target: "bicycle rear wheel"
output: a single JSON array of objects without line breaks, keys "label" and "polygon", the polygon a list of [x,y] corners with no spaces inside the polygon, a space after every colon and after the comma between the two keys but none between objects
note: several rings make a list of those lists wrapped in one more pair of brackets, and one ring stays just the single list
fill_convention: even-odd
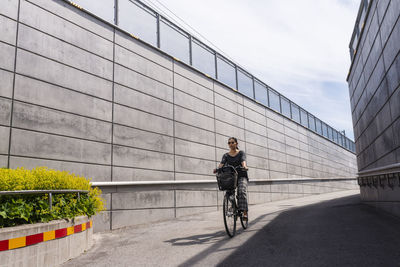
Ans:
[{"label": "bicycle rear wheel", "polygon": [[243,220],[243,216],[242,215],[244,214],[241,214],[240,218],[241,224],[243,229],[247,229],[248,225],[248,218],[247,216],[247,220]]},{"label": "bicycle rear wheel", "polygon": [[223,215],[226,232],[227,232],[228,236],[232,237],[235,235],[236,231],[236,206],[234,198],[232,198],[230,194],[226,193],[224,197],[223,208]]}]

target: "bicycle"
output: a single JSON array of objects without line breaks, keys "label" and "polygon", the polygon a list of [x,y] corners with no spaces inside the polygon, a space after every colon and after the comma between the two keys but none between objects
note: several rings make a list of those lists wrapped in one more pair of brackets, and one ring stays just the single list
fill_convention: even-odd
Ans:
[{"label": "bicycle", "polygon": [[243,171],[248,171],[241,166],[235,167],[229,165],[221,168],[217,170],[217,177],[218,185],[220,190],[225,191],[223,203],[223,214],[225,229],[229,237],[233,237],[236,233],[236,221],[239,216],[243,230],[248,227],[248,216],[246,221],[243,217],[243,211],[239,211],[236,199],[237,199],[236,193],[237,183],[238,174],[237,169],[241,169]]}]

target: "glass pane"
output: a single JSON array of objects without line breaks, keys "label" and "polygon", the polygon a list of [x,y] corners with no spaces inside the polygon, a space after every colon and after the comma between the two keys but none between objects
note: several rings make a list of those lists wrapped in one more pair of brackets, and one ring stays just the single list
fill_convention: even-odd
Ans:
[{"label": "glass pane", "polygon": [[119,5],[118,9],[119,13],[119,17],[118,18],[120,27],[128,32],[153,45],[153,46],[157,46],[157,21],[155,13],[147,9],[143,6],[135,2],[135,3],[129,0],[119,0]]},{"label": "glass pane", "polygon": [[300,111],[301,119],[301,124],[304,126],[308,128],[308,119],[307,114],[305,110],[301,109]]},{"label": "glass pane", "polygon": [[268,90],[269,101],[270,107],[271,108],[279,112],[281,112],[280,109],[280,105],[279,94],[275,92],[272,90]]},{"label": "glass pane", "polygon": [[254,85],[255,89],[255,99],[266,106],[268,106],[268,94],[266,86],[265,86],[260,83],[256,81],[255,81]]},{"label": "glass pane", "polygon": [[317,117],[316,120],[316,132],[321,135],[322,135],[322,127],[321,122]]},{"label": "glass pane", "polygon": [[253,83],[252,78],[245,73],[239,70],[238,71],[238,91],[251,98],[254,98],[253,89]]},{"label": "glass pane", "polygon": [[339,145],[343,146],[343,137],[339,132],[338,137],[338,141]]},{"label": "glass pane", "polygon": [[215,78],[215,56],[213,52],[212,52],[204,46],[199,43],[193,40],[192,45],[192,66],[206,74],[210,75],[211,77]]},{"label": "glass pane", "polygon": [[236,88],[236,78],[235,67],[221,58],[217,57],[217,69],[218,77],[217,79],[221,82],[231,87],[232,88]]},{"label": "glass pane", "polygon": [[333,141],[333,129],[332,128],[328,126],[328,138]]},{"label": "glass pane", "polygon": [[189,64],[190,60],[189,45],[189,37],[174,26],[168,22],[160,19],[160,48],[167,53],[171,55],[188,64]]},{"label": "glass pane", "polygon": [[290,118],[291,113],[290,112],[290,104],[289,100],[281,96],[281,100],[282,114],[289,118]]},{"label": "glass pane", "polygon": [[322,132],[323,136],[327,137],[328,139],[328,126],[324,123],[322,123]]},{"label": "glass pane", "polygon": [[309,128],[314,131],[316,130],[315,127],[315,119],[313,115],[309,114],[308,120],[309,122]]},{"label": "glass pane", "polygon": [[338,143],[338,134],[336,130],[333,130],[333,141],[336,143]]},{"label": "glass pane", "polygon": [[300,112],[299,108],[296,104],[292,103],[291,104],[291,109],[292,115],[292,119],[297,122],[300,123]]},{"label": "glass pane", "polygon": [[110,23],[114,24],[114,0],[99,0],[95,1],[91,0],[73,0],[73,2],[77,4],[86,10],[103,19]]}]

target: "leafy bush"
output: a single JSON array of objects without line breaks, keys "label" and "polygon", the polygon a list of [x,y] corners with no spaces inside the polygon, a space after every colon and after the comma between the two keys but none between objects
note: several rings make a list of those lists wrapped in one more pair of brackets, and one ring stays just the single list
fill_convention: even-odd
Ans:
[{"label": "leafy bush", "polygon": [[49,208],[48,194],[20,195],[0,195],[0,227],[6,227],[29,223],[46,222],[57,219],[70,219],[76,216],[81,215],[91,216],[104,209],[104,200],[100,197],[101,191],[97,188],[91,188],[90,181],[85,178],[63,171],[52,170],[45,167],[39,167],[32,170],[27,170],[23,168],[13,169],[0,169],[0,191],[40,190],[60,190],[64,189],[77,190],[88,190],[89,194],[80,194],[80,198],[77,197],[77,193],[67,193],[53,194],[52,205],[51,212]]}]

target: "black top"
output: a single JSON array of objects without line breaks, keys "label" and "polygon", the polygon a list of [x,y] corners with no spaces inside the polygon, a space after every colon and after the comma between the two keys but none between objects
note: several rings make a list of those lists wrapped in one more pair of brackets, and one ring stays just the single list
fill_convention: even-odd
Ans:
[{"label": "black top", "polygon": [[[240,150],[235,156],[232,156],[228,154],[230,153],[225,153],[222,158],[220,163],[224,165],[230,165],[235,167],[240,166],[241,166],[243,161],[246,161],[246,156],[245,152]],[[245,171],[238,170],[238,176],[240,177],[244,177],[248,179],[247,172]]]}]

